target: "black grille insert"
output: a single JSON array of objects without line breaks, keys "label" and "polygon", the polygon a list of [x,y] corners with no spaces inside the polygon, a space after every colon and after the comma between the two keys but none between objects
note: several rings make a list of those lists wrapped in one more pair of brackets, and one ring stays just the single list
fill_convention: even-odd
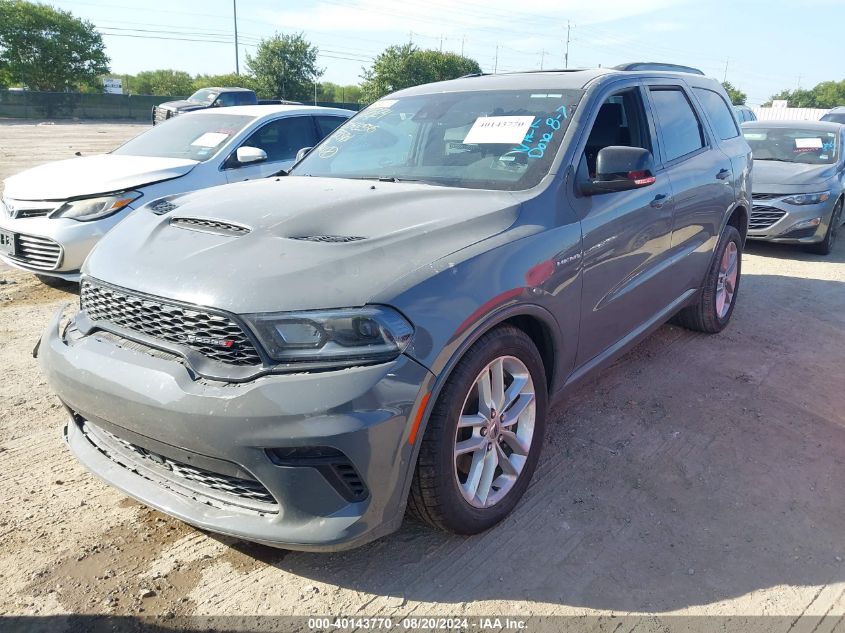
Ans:
[{"label": "black grille insert", "polygon": [[750,215],[749,222],[749,230],[760,230],[768,228],[774,224],[784,216],[786,215],[786,212],[778,208],[766,206],[754,206]]},{"label": "black grille insert", "polygon": [[267,513],[278,513],[278,505],[275,499],[265,486],[256,480],[219,473],[164,456],[132,443],[75,414],[75,419],[88,441],[112,461],[147,478],[151,476],[171,482],[184,489],[175,491],[192,496],[196,494],[208,499]]},{"label": "black grille insert", "polygon": [[140,296],[126,290],[105,285],[87,278],[82,280],[80,296],[81,306],[91,320],[109,323],[158,339],[190,348],[210,359],[232,365],[261,365],[261,359],[255,347],[239,325],[227,316],[208,312],[198,307],[188,307],[150,297]]},{"label": "black grille insert", "polygon": [[310,236],[303,236],[290,238],[302,241],[306,241],[328,243],[345,243],[363,240],[366,238],[359,236],[349,236],[327,235],[314,235]]},{"label": "black grille insert", "polygon": [[159,200],[154,202],[149,205],[149,209],[160,215],[168,213],[179,207],[175,204],[167,200]]},{"label": "black grille insert", "polygon": [[341,451],[331,447],[319,446],[309,447],[291,447],[266,449],[266,453],[273,463],[280,466],[299,467],[314,467],[345,500],[352,502],[359,502],[367,498],[368,492],[366,485],[350,459]]}]

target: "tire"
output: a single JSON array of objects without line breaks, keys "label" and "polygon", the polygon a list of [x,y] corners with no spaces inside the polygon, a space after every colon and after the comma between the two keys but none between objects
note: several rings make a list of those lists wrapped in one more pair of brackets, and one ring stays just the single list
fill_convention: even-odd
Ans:
[{"label": "tire", "polygon": [[824,239],[819,243],[807,245],[805,249],[809,252],[826,256],[830,254],[836,239],[837,233],[842,220],[843,202],[841,198],[836,204],[832,213],[830,221]]},{"label": "tire", "polygon": [[[692,330],[708,333],[717,333],[723,330],[729,322],[737,300],[741,278],[742,239],[738,231],[734,226],[728,225],[723,231],[716,249],[713,260],[695,304],[682,309],[677,315],[675,321],[680,325]],[[729,249],[735,249],[735,256],[736,277],[726,310],[719,311],[722,306],[719,301],[721,269],[726,253]]]},{"label": "tire", "polygon": [[[511,512],[527,489],[539,458],[543,442],[548,403],[546,376],[542,359],[532,340],[520,329],[510,326],[500,326],[483,335],[466,353],[449,376],[433,408],[422,440],[408,504],[411,513],[433,527],[459,534],[477,534],[494,526]],[[522,394],[505,411],[489,414],[486,424],[458,427],[459,420],[480,420],[474,410],[483,410],[478,385],[488,375],[491,384],[496,385],[489,371],[502,361],[504,395],[516,390],[517,380],[523,385]],[[486,501],[482,501],[485,480],[484,463],[493,458],[498,464],[487,479],[492,479]],[[487,446],[483,449],[457,456],[459,441]],[[477,493],[471,502],[468,498],[472,482],[477,482]],[[477,471],[472,468],[481,468],[481,478],[469,479]],[[527,434],[533,428],[529,441]],[[533,412],[533,427],[530,422]]]}]

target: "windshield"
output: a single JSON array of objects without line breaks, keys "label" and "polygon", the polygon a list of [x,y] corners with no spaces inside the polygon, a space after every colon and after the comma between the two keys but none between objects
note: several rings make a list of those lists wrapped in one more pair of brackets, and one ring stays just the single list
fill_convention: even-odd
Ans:
[{"label": "windshield", "polygon": [[821,117],[820,121],[825,121],[839,123],[845,123],[845,112],[838,113],[828,113]]},{"label": "windshield", "polygon": [[378,101],[341,126],[294,168],[291,175],[419,181],[432,184],[469,188],[517,190],[533,187],[548,173],[582,91],[537,89],[529,91],[481,91],[430,94]]},{"label": "windshield", "polygon": [[752,149],[753,159],[810,164],[833,164],[837,159],[839,150],[837,134],[833,132],[821,131],[817,129],[794,127],[796,128],[776,127],[767,128],[756,127],[743,130],[744,137]]},{"label": "windshield", "polygon": [[206,105],[210,105],[218,95],[218,92],[207,89],[200,89],[186,99],[191,102]]},{"label": "windshield", "polygon": [[250,116],[222,114],[207,114],[203,112],[199,114],[187,114],[170,119],[151,128],[127,142],[111,153],[119,155],[127,155],[190,159],[202,162],[212,157],[224,143],[255,119]]}]

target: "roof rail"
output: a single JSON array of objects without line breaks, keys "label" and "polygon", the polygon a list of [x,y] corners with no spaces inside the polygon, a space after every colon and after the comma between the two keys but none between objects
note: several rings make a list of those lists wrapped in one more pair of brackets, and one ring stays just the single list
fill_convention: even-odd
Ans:
[{"label": "roof rail", "polygon": [[636,62],[617,65],[612,69],[623,71],[664,71],[696,74],[704,76],[704,72],[697,68],[674,64],[649,62]]}]

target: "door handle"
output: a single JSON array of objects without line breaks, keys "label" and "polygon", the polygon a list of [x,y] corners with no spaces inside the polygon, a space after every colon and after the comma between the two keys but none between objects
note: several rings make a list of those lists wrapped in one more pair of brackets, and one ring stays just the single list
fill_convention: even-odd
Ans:
[{"label": "door handle", "polygon": [[657,194],[651,202],[650,201],[650,206],[654,208],[663,208],[664,204],[668,202],[670,198],[667,194]]},{"label": "door handle", "polygon": [[717,173],[716,177],[717,179],[724,180],[730,177],[731,173],[731,171],[727,169],[722,169]]}]

